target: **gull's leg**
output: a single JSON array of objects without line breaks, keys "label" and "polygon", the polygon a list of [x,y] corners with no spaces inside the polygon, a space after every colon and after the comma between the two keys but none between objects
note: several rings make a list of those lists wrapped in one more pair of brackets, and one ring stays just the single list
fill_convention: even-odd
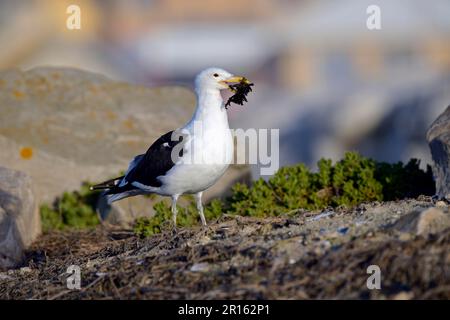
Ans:
[{"label": "gull's leg", "polygon": [[206,220],[204,215],[202,201],[202,193],[204,192],[199,192],[195,194],[197,209],[199,213],[202,223],[202,224],[204,227],[208,224],[206,224]]},{"label": "gull's leg", "polygon": [[177,194],[173,195],[172,196],[172,203],[171,207],[172,215],[173,227],[176,228],[177,209],[177,202],[179,195]]}]

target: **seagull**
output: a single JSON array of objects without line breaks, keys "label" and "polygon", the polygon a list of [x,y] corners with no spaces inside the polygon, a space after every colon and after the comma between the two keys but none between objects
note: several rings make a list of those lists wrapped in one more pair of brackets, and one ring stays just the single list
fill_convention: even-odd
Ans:
[{"label": "seagull", "polygon": [[108,204],[129,197],[146,194],[156,194],[164,196],[170,196],[172,201],[171,208],[173,225],[176,227],[177,208],[176,204],[180,195],[187,194],[194,194],[197,208],[203,226],[207,226],[203,210],[202,199],[203,192],[217,182],[227,169],[233,158],[233,139],[229,126],[227,114],[221,94],[221,90],[232,89],[231,85],[239,83],[246,78],[239,76],[235,76],[220,68],[208,68],[199,73],[195,79],[195,91],[197,98],[197,104],[196,109],[190,121],[182,127],[166,133],[159,138],[150,146],[145,154],[138,155],[132,159],[124,175],[92,186],[90,190],[105,190],[103,195],[107,197]]}]

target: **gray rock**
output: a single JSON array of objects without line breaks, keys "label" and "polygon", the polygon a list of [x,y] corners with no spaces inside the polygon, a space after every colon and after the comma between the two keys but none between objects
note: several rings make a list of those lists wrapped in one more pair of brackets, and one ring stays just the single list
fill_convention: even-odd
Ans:
[{"label": "gray rock", "polygon": [[210,271],[211,267],[209,263],[204,262],[202,263],[197,263],[191,266],[190,271],[195,272],[206,272]]},{"label": "gray rock", "polygon": [[425,235],[434,234],[439,232],[449,227],[450,227],[450,216],[438,208],[430,207],[430,208],[419,210],[415,210],[406,215],[402,216],[396,223],[390,227],[399,231],[404,232],[414,233],[418,235]]},{"label": "gray rock", "polygon": [[0,161],[0,165],[23,171],[30,175],[38,186],[37,195],[39,200],[50,201],[63,192],[78,189],[82,181],[91,181],[96,182],[116,175],[127,167],[128,161],[135,155],[146,151],[150,143],[164,133],[182,124],[189,119],[195,105],[194,93],[185,88],[177,87],[151,88],[112,81],[103,76],[75,69],[61,68],[38,68],[26,72],[11,70],[0,72]]},{"label": "gray rock", "polygon": [[[413,158],[420,159],[422,168],[433,161],[424,134],[429,126],[443,110],[450,98],[450,77],[431,77],[426,83],[407,78],[402,81],[392,81],[381,86],[364,84],[360,87],[350,86],[345,90],[337,90],[330,85],[330,90],[303,95],[297,99],[271,89],[262,91],[260,85],[247,106],[239,110],[239,117],[235,117],[233,125],[244,128],[256,126],[266,128],[280,128],[280,166],[302,162],[314,169],[318,160],[323,157],[338,161],[347,150],[356,150],[365,156],[373,158],[379,161],[396,162],[400,160],[406,162]],[[273,105],[279,105],[283,112],[274,112]],[[258,110],[258,117],[255,122],[255,110]]]},{"label": "gray rock", "polygon": [[32,189],[32,185],[30,177],[21,172],[0,167],[0,269],[6,269],[14,267],[22,261],[24,249],[40,234],[41,230],[40,219]]},{"label": "gray rock", "polygon": [[436,181],[436,187],[437,195],[441,198],[445,198],[450,200],[450,105],[431,125],[427,132],[427,140],[431,151],[433,162],[433,171]]}]

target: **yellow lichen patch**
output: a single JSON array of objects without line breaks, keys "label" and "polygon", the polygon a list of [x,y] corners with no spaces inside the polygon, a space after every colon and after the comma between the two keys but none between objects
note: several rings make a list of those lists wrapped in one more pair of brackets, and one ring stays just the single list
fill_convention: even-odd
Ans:
[{"label": "yellow lichen patch", "polygon": [[5,81],[2,79],[0,79],[0,88],[4,86],[5,85]]},{"label": "yellow lichen patch", "polygon": [[134,124],[132,120],[130,119],[126,119],[128,120],[124,120],[122,123],[125,128],[130,129],[134,129]]},{"label": "yellow lichen patch", "polygon": [[20,157],[27,160],[32,158],[33,156],[33,149],[30,147],[22,147],[20,151]]},{"label": "yellow lichen patch", "polygon": [[117,117],[116,113],[115,113],[111,111],[107,111],[106,113],[106,117],[110,120],[115,120]]},{"label": "yellow lichen patch", "polygon": [[16,97],[14,98],[20,99],[24,98],[25,94],[24,92],[17,90],[15,90],[14,89],[13,94]]}]

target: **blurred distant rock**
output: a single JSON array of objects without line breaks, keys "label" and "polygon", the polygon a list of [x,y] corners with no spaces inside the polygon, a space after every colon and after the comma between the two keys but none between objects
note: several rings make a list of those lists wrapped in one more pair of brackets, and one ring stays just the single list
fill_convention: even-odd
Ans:
[{"label": "blurred distant rock", "polygon": [[41,231],[40,219],[32,189],[31,181],[30,177],[21,172],[0,167],[0,269],[5,269],[13,267],[20,263],[23,257],[23,250],[38,236]]},{"label": "blurred distant rock", "polygon": [[[182,125],[189,120],[195,107],[195,96],[190,90],[180,87],[170,87],[152,88],[113,81],[101,75],[70,68],[49,68],[45,67],[23,72],[19,70],[8,70],[0,72],[0,165],[23,171],[30,175],[38,187],[36,196],[39,201],[50,202],[64,191],[79,190],[82,181],[98,182],[115,176],[127,168],[129,160],[137,154],[144,153],[152,142],[162,134]],[[134,208],[142,214],[149,214],[152,210],[152,204],[139,197],[115,204],[128,212]]]},{"label": "blurred distant rock", "polygon": [[355,150],[366,156],[381,161],[393,162],[402,161],[406,162],[411,158],[421,159],[422,168],[432,161],[427,142],[424,137],[429,126],[443,110],[443,102],[448,100],[450,93],[446,89],[450,83],[450,78],[440,78],[428,83],[420,83],[409,88],[393,88],[388,92],[374,88],[365,90],[352,89],[352,91],[334,95],[331,101],[328,97],[306,100],[298,103],[301,107],[300,111],[293,111],[288,115],[291,119],[280,126],[280,164],[284,165],[301,161],[314,168],[320,158],[324,157],[339,160],[347,150]]},{"label": "blurred distant rock", "polygon": [[[315,170],[318,159],[325,157],[336,161],[342,158],[346,151],[353,150],[379,161],[395,162],[400,161],[407,162],[412,158],[420,159],[422,169],[433,162],[425,135],[430,125],[443,111],[450,100],[450,77],[437,77],[430,80],[411,84],[397,79],[398,87],[387,83],[386,88],[371,86],[352,87],[345,91],[329,90],[292,99],[270,88],[258,86],[247,107],[231,110],[231,126],[246,128],[252,127],[265,128],[278,128],[280,136],[280,166],[302,162]],[[259,175],[259,168],[254,165],[253,178]]]},{"label": "blurred distant rock", "polygon": [[438,197],[450,199],[450,106],[448,106],[446,110],[434,121],[428,130],[427,134],[427,138],[431,152],[433,161],[434,162],[433,169],[436,182],[436,186]]},{"label": "blurred distant rock", "polygon": [[405,232],[415,233],[419,235],[423,235],[434,234],[442,231],[449,227],[450,227],[450,216],[438,208],[430,207],[432,208],[428,208],[419,210],[415,210],[401,217],[391,228],[396,229],[400,231]]}]

